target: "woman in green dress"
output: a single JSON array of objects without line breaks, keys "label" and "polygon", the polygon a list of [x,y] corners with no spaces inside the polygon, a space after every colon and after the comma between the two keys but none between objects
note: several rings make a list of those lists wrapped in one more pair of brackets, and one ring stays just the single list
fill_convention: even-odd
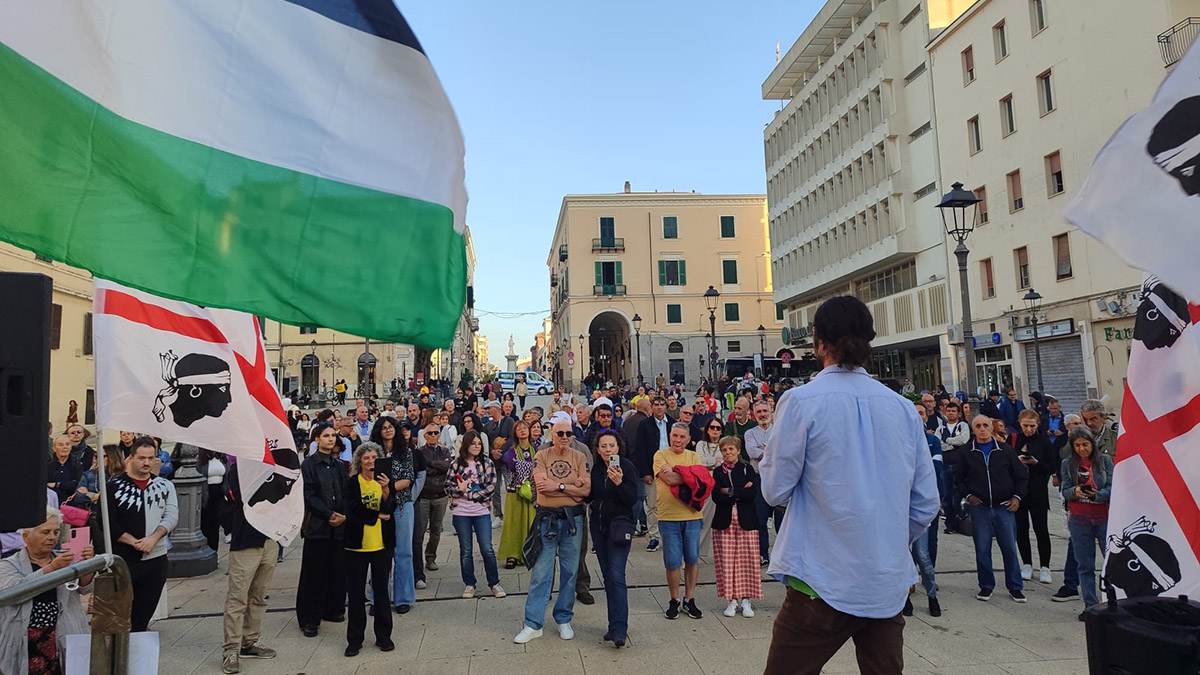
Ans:
[{"label": "woman in green dress", "polygon": [[524,421],[516,421],[513,428],[514,441],[507,446],[501,458],[508,468],[510,478],[507,484],[506,502],[504,508],[505,515],[498,556],[505,559],[505,569],[513,569],[519,564],[523,564],[522,547],[535,516],[531,478],[535,449],[531,441],[529,425]]}]

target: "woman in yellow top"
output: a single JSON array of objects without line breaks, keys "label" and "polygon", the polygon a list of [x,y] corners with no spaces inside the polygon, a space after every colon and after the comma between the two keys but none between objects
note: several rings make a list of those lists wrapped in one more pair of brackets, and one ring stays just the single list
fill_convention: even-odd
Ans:
[{"label": "woman in yellow top", "polygon": [[[668,448],[656,452],[652,461],[658,499],[658,522],[662,539],[662,548],[668,588],[671,598],[665,614],[668,619],[676,619],[681,610],[691,618],[700,619],[703,612],[696,606],[694,594],[698,578],[699,546],[703,517],[702,511],[696,511],[675,497],[670,487],[683,484],[683,479],[674,467],[702,464],[698,454],[685,448],[690,441],[690,429],[686,424],[676,423],[670,427]],[[680,566],[684,568],[685,595],[681,605],[679,598]]]},{"label": "woman in yellow top", "polygon": [[388,592],[396,529],[390,525],[390,515],[394,509],[389,476],[375,473],[375,466],[381,451],[380,445],[368,441],[360,445],[352,457],[349,477],[344,492],[347,509],[344,536],[348,605],[347,644],[344,655],[351,658],[361,651],[366,626],[365,591],[368,568],[375,597],[375,606],[382,610],[373,613],[376,644],[382,651],[392,651],[395,647],[391,638],[392,614],[388,609],[391,605]]}]

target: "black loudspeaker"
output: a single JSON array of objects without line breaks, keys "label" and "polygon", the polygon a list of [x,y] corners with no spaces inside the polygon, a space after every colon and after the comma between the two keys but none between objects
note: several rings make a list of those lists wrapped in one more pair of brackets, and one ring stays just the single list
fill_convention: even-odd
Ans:
[{"label": "black loudspeaker", "polygon": [[1200,604],[1188,600],[1187,595],[1176,598],[1130,598],[1103,603],[1085,611],[1084,615],[1090,675],[1195,675],[1200,672]]},{"label": "black loudspeaker", "polygon": [[0,322],[0,468],[0,495],[4,501],[0,513],[0,531],[11,531],[40,524],[45,521],[48,456],[49,383],[52,282],[48,276],[37,274],[0,272],[0,305],[3,309],[3,318]]}]

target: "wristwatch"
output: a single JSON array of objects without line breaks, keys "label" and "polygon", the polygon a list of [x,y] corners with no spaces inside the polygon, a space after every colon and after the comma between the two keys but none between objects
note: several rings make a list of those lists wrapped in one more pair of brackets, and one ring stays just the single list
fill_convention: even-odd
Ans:
[{"label": "wristwatch", "polygon": [[560,483],[558,486],[558,491],[563,492],[565,491],[565,487],[566,487],[564,483]]}]

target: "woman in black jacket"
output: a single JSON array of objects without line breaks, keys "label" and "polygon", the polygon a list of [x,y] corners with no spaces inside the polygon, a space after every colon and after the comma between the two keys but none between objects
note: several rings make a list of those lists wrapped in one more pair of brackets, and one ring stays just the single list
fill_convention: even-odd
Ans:
[{"label": "woman in black jacket", "polygon": [[1037,411],[1025,410],[1018,415],[1020,430],[1014,448],[1029,474],[1027,493],[1016,513],[1016,542],[1022,562],[1022,579],[1031,580],[1033,576],[1032,556],[1029,535],[1030,520],[1036,537],[1039,559],[1039,582],[1049,585],[1052,581],[1050,570],[1051,545],[1047,522],[1049,503],[1047,483],[1056,470],[1059,463],[1050,439],[1040,427],[1040,421]]},{"label": "woman in black jacket", "polygon": [[614,428],[598,432],[593,441],[593,451],[598,457],[591,471],[591,493],[585,500],[591,504],[590,526],[595,552],[604,577],[608,616],[608,630],[603,637],[619,648],[626,644],[628,632],[628,604],[626,580],[626,568],[634,528],[633,508],[637,500],[637,471],[632,462],[624,458],[623,437]]},{"label": "woman in black jacket", "polygon": [[389,476],[374,470],[381,451],[380,445],[369,441],[362,443],[354,453],[344,493],[347,512],[344,528],[344,538],[347,588],[349,593],[346,657],[356,656],[361,650],[366,625],[365,590],[368,568],[378,611],[373,612],[376,643],[383,652],[395,649],[391,639],[392,619],[388,589],[396,532],[390,520],[394,507]]},{"label": "woman in black jacket", "polygon": [[725,436],[718,441],[723,461],[712,469],[714,479],[713,498],[715,509],[712,520],[714,563],[718,597],[728,599],[729,603],[724,612],[725,617],[734,617],[740,607],[743,616],[749,618],[754,616],[750,600],[762,598],[760,561],[759,556],[759,525],[755,503],[760,491],[760,476],[749,463],[741,459],[741,440],[735,436]]}]

